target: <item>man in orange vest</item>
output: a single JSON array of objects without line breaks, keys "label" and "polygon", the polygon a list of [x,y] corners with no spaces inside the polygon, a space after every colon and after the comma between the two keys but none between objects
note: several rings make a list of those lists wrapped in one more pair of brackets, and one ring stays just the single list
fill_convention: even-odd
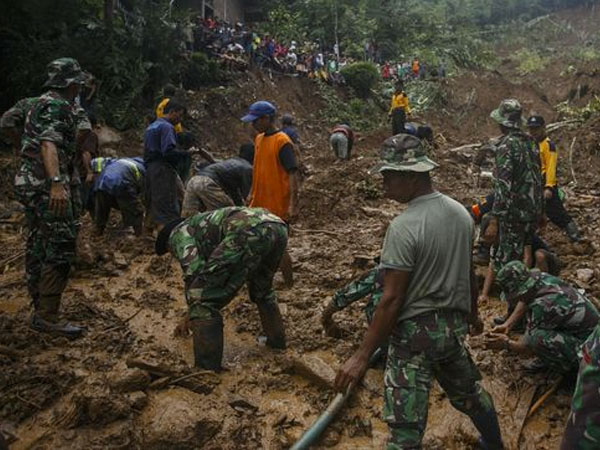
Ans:
[{"label": "man in orange vest", "polygon": [[[268,101],[258,101],[251,105],[247,114],[241,120],[246,123],[251,122],[254,128],[258,133],[255,138],[255,152],[253,170],[253,178],[249,206],[265,208],[288,223],[296,218],[298,213],[299,181],[298,165],[294,153],[293,143],[287,135],[275,128],[276,108]],[[293,277],[291,259],[286,250],[280,266],[288,286],[293,285]]]}]

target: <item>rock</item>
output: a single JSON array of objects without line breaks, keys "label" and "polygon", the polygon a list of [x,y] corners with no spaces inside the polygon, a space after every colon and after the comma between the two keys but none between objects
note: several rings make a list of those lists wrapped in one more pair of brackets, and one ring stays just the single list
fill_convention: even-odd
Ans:
[{"label": "rock", "polygon": [[238,412],[256,412],[259,408],[246,400],[240,397],[235,397],[237,398],[233,398],[228,402],[231,407]]},{"label": "rock", "polygon": [[114,252],[113,257],[113,261],[117,269],[124,269],[128,267],[129,265],[127,261],[123,255],[119,252]]},{"label": "rock", "polygon": [[199,403],[195,395],[181,389],[173,389],[159,392],[154,396],[138,418],[134,428],[139,430],[140,447],[146,450],[172,449],[189,450],[201,448],[208,442],[221,430],[223,418],[218,416],[218,411],[214,408],[205,408]]},{"label": "rock", "polygon": [[292,372],[305,378],[319,386],[328,389],[332,387],[335,379],[336,373],[327,363],[317,356],[311,355],[303,355],[303,357],[295,358],[291,361],[291,368]]},{"label": "rock", "polygon": [[149,386],[151,381],[150,376],[145,370],[135,368],[131,369],[129,368],[118,372],[114,373],[109,376],[109,385],[112,390],[119,392],[128,392],[141,391],[147,389]]},{"label": "rock", "polygon": [[107,146],[112,146],[121,142],[122,138],[119,133],[115,130],[109,127],[101,126],[96,128],[95,132],[98,138],[98,143],[101,148]]},{"label": "rock", "polygon": [[594,271],[591,269],[584,268],[586,269],[577,269],[576,271],[576,275],[579,280],[585,283],[589,283],[594,276]]},{"label": "rock", "polygon": [[127,394],[126,396],[130,403],[133,408],[137,410],[142,410],[148,403],[148,396],[144,392],[140,391],[136,391]]}]

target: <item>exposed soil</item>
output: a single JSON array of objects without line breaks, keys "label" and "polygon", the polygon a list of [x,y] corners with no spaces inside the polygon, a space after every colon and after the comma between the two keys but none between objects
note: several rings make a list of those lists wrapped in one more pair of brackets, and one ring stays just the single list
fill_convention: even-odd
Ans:
[{"label": "exposed soil", "polygon": [[[289,245],[295,268],[295,287],[286,291],[278,274],[275,283],[287,329],[289,350],[273,351],[261,344],[258,314],[244,290],[223,312],[226,326],[224,373],[217,375],[193,369],[191,339],[173,337],[173,331],[185,307],[180,269],[170,257],[153,256],[153,242],[137,239],[119,227],[115,214],[104,238],[92,238],[87,217],[82,227],[82,239],[89,247],[74,273],[64,297],[63,310],[68,319],[89,327],[84,338],[73,341],[36,333],[27,327],[29,310],[21,252],[24,246],[21,214],[10,200],[9,155],[1,160],[0,192],[7,193],[1,205],[0,290],[0,428],[12,441],[11,449],[103,448],[136,448],[277,449],[289,447],[324,409],[335,395],[326,385],[332,371],[350,355],[360,340],[367,323],[358,304],[334,316],[346,333],[346,338],[338,340],[324,336],[318,318],[327,298],[366,268],[364,258],[378,255],[386,225],[403,207],[381,197],[380,179],[367,174],[377,159],[378,147],[389,132],[387,126],[358,140],[351,162],[335,161],[326,140],[330,125],[319,116],[320,102],[311,81],[285,77],[272,80],[265,74],[247,74],[235,79],[229,86],[188,94],[192,124],[203,144],[220,156],[232,155],[250,134],[238,119],[250,103],[259,98],[273,99],[282,111],[293,111],[298,120],[308,174],[302,189],[301,219],[293,226]],[[478,186],[471,171],[471,153],[447,151],[452,147],[486,140],[498,133],[487,117],[503,97],[520,98],[527,111],[535,110],[554,122],[558,117],[552,106],[565,99],[565,89],[553,92],[548,86],[564,82],[561,76],[550,72],[544,86],[513,80],[499,73],[468,73],[447,81],[448,102],[444,109],[426,114],[423,118],[434,125],[439,145],[433,156],[442,166],[434,175],[437,188],[467,205],[489,189]],[[561,147],[559,179],[569,194],[567,205],[589,240],[574,246],[551,224],[543,233],[566,265],[561,275],[595,296],[600,296],[600,257],[597,240],[600,197],[599,167],[600,119],[595,119],[576,129],[561,129],[552,136]],[[483,349],[478,338],[469,339],[474,358],[495,401],[508,449],[553,449],[558,447],[569,408],[573,382],[565,382],[519,432],[529,405],[547,389],[553,380],[543,375],[526,376],[520,358]],[[380,448],[387,435],[387,427],[381,420],[382,368],[370,369],[360,389],[320,441],[319,448]],[[453,409],[437,385],[432,391],[425,449],[473,449],[478,435],[468,420]],[[322,380],[300,375],[297,360],[318,359]],[[505,307],[494,297],[481,307],[487,326]],[[134,132],[117,149],[120,154],[135,154],[141,149]],[[576,269],[591,268],[595,276],[584,282],[577,278]],[[589,85],[600,86],[600,74],[589,71]],[[572,172],[568,150],[574,137]]]}]

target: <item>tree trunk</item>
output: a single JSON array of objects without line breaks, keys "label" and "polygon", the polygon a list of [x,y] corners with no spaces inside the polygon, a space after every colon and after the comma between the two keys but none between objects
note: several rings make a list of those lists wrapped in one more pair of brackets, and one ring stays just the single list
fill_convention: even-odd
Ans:
[{"label": "tree trunk", "polygon": [[114,13],[114,0],[104,0],[104,19],[105,25],[108,30],[112,29],[112,25]]}]

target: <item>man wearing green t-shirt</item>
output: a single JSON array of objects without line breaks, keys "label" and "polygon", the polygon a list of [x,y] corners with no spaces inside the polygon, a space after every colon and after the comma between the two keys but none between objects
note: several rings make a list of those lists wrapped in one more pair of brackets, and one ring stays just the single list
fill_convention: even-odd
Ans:
[{"label": "man wearing green t-shirt", "polygon": [[409,206],[404,212],[393,220],[387,231],[383,247],[380,266],[384,271],[384,292],[368,330],[358,350],[340,369],[335,380],[335,388],[342,393],[359,380],[367,367],[369,356],[389,336],[389,348],[384,380],[384,419],[388,424],[391,433],[387,449],[420,448],[427,421],[429,391],[432,380],[436,379],[455,408],[468,415],[480,433],[482,447],[489,449],[503,449],[498,422],[492,399],[480,384],[481,377],[463,342],[471,324],[473,332],[481,332],[483,327],[477,311],[477,287],[474,281],[471,258],[474,222],[461,204],[433,189],[429,172],[438,166],[428,158],[420,140],[412,135],[400,134],[385,140],[382,150],[382,160],[377,169],[383,176],[386,196]]}]

